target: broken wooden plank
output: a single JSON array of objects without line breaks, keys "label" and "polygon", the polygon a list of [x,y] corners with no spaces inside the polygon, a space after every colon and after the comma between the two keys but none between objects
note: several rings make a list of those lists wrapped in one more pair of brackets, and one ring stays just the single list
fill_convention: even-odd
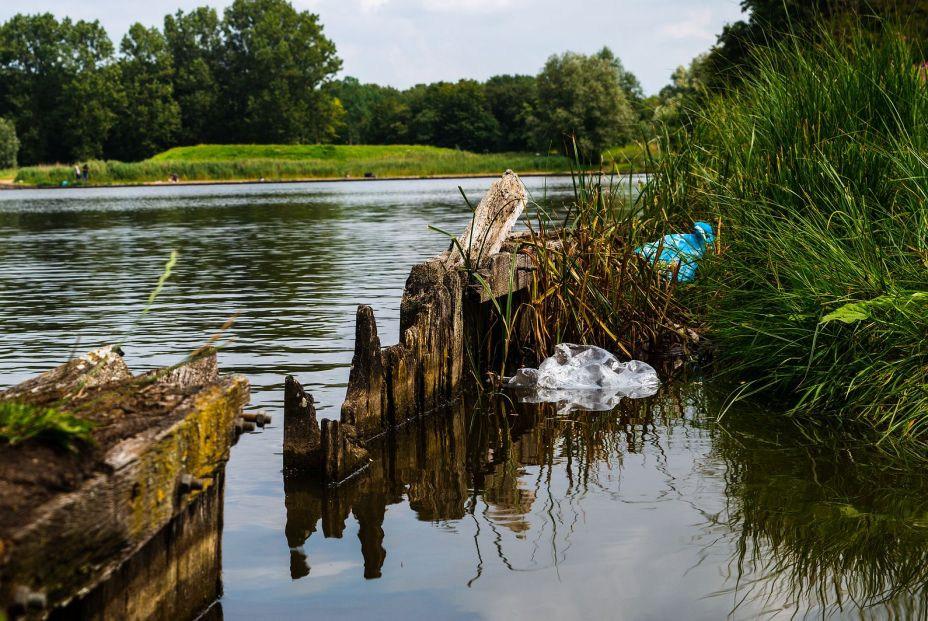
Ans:
[{"label": "broken wooden plank", "polygon": [[475,267],[484,259],[499,252],[515,224],[524,210],[526,202],[526,190],[518,176],[508,169],[501,178],[493,183],[476,208],[473,219],[450,252],[447,259],[453,265],[465,262]]}]

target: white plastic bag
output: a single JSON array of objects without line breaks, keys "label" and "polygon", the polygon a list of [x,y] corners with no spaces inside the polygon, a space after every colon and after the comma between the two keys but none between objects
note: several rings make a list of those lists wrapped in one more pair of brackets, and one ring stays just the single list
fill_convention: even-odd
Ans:
[{"label": "white plastic bag", "polygon": [[646,363],[635,360],[625,363],[619,362],[610,352],[595,346],[564,343],[556,345],[554,355],[544,360],[538,369],[522,368],[509,380],[508,386],[533,389],[521,398],[521,402],[564,402],[558,413],[563,413],[575,410],[604,411],[613,409],[623,397],[638,398],[650,396],[656,393],[660,384],[656,371]]}]

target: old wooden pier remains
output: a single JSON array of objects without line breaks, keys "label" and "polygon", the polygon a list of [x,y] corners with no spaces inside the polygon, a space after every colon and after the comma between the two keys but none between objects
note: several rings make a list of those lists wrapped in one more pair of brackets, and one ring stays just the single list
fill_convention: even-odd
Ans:
[{"label": "old wooden pier remains", "polygon": [[195,617],[221,595],[221,536],[224,468],[232,444],[243,425],[242,408],[249,399],[249,383],[244,377],[219,375],[215,352],[204,351],[186,364],[135,376],[129,371],[118,348],[108,347],[90,353],[1,393],[0,399],[40,407],[51,405],[95,419],[94,442],[74,451],[24,443],[4,447],[0,457],[0,611],[12,619],[187,619]]},{"label": "old wooden pier remains", "polygon": [[520,178],[509,170],[490,187],[475,211],[473,221],[448,251],[413,267],[405,285],[400,312],[400,343],[382,349],[372,308],[362,304],[357,311],[355,348],[347,391],[338,420],[317,420],[312,396],[293,375],[286,378],[284,401],[284,468],[314,473],[329,486],[341,483],[366,467],[369,461],[367,443],[389,431],[459,399],[466,382],[475,380],[467,362],[480,356],[481,338],[493,310],[492,299],[522,293],[532,284],[532,258],[518,252],[518,241],[510,232],[526,206],[526,192]]}]

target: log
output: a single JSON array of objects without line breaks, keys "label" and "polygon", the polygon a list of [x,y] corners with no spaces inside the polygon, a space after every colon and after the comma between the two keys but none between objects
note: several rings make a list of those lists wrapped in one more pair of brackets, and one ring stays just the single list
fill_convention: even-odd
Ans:
[{"label": "log", "polygon": [[[0,610],[15,605],[24,592],[36,602],[44,596],[47,609],[36,616],[41,618],[77,595],[96,590],[118,571],[127,581],[132,579],[123,569],[152,539],[218,484],[234,438],[234,422],[248,400],[248,382],[244,377],[212,375],[216,365],[214,354],[172,372],[132,377],[115,348],[98,350],[4,392],[2,396],[32,405],[54,404],[55,408],[96,423],[92,444],[80,444],[78,450],[68,451],[38,438],[0,448]],[[128,609],[112,611],[113,618],[141,617]],[[135,600],[122,598],[113,606],[128,605]],[[171,599],[177,594],[162,589],[159,595]],[[145,596],[146,607],[162,604]]]}]

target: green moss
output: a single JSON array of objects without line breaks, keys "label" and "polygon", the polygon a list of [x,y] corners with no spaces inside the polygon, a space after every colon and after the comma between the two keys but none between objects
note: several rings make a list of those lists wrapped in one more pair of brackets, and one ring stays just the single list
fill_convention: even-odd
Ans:
[{"label": "green moss", "polygon": [[12,445],[32,439],[43,440],[58,444],[70,450],[75,450],[77,441],[90,442],[93,423],[76,417],[71,413],[54,408],[34,406],[14,401],[0,402],[0,439],[5,440]]}]

